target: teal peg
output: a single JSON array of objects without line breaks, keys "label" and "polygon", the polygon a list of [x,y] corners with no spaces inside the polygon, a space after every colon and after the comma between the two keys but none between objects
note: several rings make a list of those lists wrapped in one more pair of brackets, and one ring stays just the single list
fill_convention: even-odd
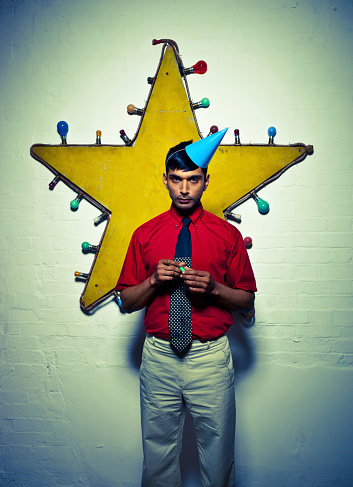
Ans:
[{"label": "teal peg", "polygon": [[269,212],[270,206],[268,202],[262,199],[254,192],[250,194],[253,197],[257,204],[258,210],[260,214],[266,214]]},{"label": "teal peg", "polygon": [[85,241],[86,242],[82,242],[81,247],[83,252],[90,252],[88,251],[96,252],[98,249],[98,247],[94,245],[89,244],[89,242]]},{"label": "teal peg", "polygon": [[78,194],[76,198],[70,202],[70,207],[72,211],[77,211],[77,210],[79,207],[80,202],[83,196],[81,195],[83,194]]}]

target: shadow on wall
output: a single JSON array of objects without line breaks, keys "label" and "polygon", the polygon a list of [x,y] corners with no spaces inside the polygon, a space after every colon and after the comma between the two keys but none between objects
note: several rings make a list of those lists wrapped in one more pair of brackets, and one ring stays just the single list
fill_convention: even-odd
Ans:
[{"label": "shadow on wall", "polygon": [[[235,383],[238,383],[241,378],[251,369],[255,362],[255,353],[253,343],[246,328],[242,325],[243,321],[238,313],[234,313],[234,323],[229,330],[227,334],[232,353],[235,373]],[[186,410],[182,450],[180,461],[183,487],[200,487],[199,463],[196,442],[196,437],[190,413]],[[128,352],[129,364],[138,372],[141,362],[142,351],[145,337],[145,333],[143,321],[143,313],[141,313],[136,328],[137,332],[135,336],[132,340]]]},{"label": "shadow on wall", "polygon": [[[234,323],[230,328],[227,334],[232,353],[235,373],[238,380],[239,376],[249,370],[253,365],[255,361],[253,344],[246,329],[242,324],[244,321],[238,313],[233,313]],[[141,313],[137,324],[136,325],[136,334],[132,340],[128,352],[128,357],[131,367],[138,371],[141,364],[142,351],[145,337],[145,333],[143,321],[143,313]]]}]

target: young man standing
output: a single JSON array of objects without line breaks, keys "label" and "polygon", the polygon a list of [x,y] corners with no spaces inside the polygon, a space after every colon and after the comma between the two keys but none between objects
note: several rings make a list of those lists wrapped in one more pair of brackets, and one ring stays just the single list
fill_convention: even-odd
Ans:
[{"label": "young man standing", "polygon": [[235,420],[234,370],[226,332],[233,322],[232,311],[253,312],[256,285],[249,259],[239,231],[233,226],[203,209],[201,202],[202,195],[209,185],[207,166],[227,129],[194,143],[184,142],[168,151],[163,181],[172,201],[171,209],[141,226],[134,232],[116,288],[121,294],[121,301],[125,311],[132,312],[146,307],[145,326],[147,334],[144,346],[140,374],[141,416],[144,457],[142,487],[181,487],[179,459],[181,449],[185,407],[189,409],[195,427],[203,487],[234,487],[234,444]]}]

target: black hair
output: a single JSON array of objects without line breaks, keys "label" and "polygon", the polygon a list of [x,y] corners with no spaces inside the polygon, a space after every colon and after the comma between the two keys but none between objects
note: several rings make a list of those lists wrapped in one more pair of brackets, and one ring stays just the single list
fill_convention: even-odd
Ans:
[{"label": "black hair", "polygon": [[[194,171],[200,167],[194,163],[188,155],[185,149],[186,146],[190,145],[194,141],[190,140],[180,143],[169,150],[166,159],[166,172],[168,173],[169,169],[174,170],[176,169],[186,171]],[[206,177],[207,171],[207,167],[201,169]]]}]

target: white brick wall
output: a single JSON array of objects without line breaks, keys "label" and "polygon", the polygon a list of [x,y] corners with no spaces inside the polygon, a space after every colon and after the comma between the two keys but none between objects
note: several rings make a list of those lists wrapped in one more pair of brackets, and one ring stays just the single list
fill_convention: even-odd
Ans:
[{"label": "white brick wall", "polygon": [[[105,143],[120,143],[119,130],[124,128],[130,137],[136,132],[138,120],[126,114],[127,103],[143,106],[149,92],[146,77],[155,75],[161,47],[151,47],[152,38],[169,37],[178,42],[185,66],[204,58],[210,68],[205,76],[188,77],[193,100],[210,97],[211,108],[197,113],[200,130],[206,135],[211,125],[232,127],[224,142],[233,143],[232,129],[239,128],[242,142],[267,142],[267,127],[277,126],[276,143],[302,142],[314,145],[315,153],[262,191],[260,196],[270,202],[270,214],[261,216],[252,200],[238,208],[242,215],[241,232],[254,238],[250,255],[258,282],[256,327],[248,330],[234,325],[229,334],[237,368],[237,476],[240,487],[352,486],[351,419],[353,358],[352,245],[352,135],[353,131],[352,2],[344,0],[253,0],[123,2],[119,0],[85,1],[0,0],[0,138],[0,301],[1,305],[0,354],[1,385],[0,394],[0,486],[5,487],[137,487],[140,481],[141,457],[137,365],[142,327],[141,313],[125,316],[112,301],[89,317],[78,309],[83,285],[74,281],[74,270],[89,271],[93,256],[81,254],[81,241],[98,242],[104,225],[92,225],[98,210],[83,201],[77,214],[68,209],[74,194],[61,183],[51,193],[47,187],[53,175],[28,155],[32,143],[60,143],[55,124],[64,118],[69,124],[68,143],[92,143],[99,128]],[[185,487],[200,486],[197,475],[184,455]],[[187,455],[195,455],[195,444],[186,444]]]}]

